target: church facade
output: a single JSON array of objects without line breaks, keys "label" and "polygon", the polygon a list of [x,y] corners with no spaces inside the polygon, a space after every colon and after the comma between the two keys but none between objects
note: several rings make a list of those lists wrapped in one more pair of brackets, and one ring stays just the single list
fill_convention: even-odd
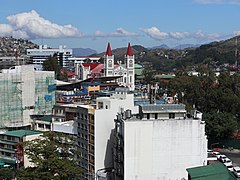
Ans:
[{"label": "church facade", "polygon": [[93,77],[105,77],[120,76],[120,78],[116,80],[119,84],[119,85],[124,87],[128,87],[131,92],[135,89],[135,74],[134,69],[135,59],[129,42],[126,54],[122,61],[120,61],[116,62],[112,53],[110,43],[108,43],[106,54],[104,56],[104,63],[81,63],[76,70],[78,71],[78,79],[83,80]]}]

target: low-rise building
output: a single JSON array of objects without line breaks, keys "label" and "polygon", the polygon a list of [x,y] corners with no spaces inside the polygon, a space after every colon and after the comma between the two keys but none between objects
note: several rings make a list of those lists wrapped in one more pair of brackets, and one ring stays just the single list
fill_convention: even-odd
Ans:
[{"label": "low-rise building", "polygon": [[7,131],[3,133],[0,134],[0,161],[1,161],[6,164],[10,165],[13,167],[17,168],[21,166],[27,167],[31,165],[28,158],[25,156],[23,150],[18,144],[19,143],[32,140],[37,138],[41,135],[43,134],[43,133],[39,131],[27,130],[16,130],[14,131]]}]

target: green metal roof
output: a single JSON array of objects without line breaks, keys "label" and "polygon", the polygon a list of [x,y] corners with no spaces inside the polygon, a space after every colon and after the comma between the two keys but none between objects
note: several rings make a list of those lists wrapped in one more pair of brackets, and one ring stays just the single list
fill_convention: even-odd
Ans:
[{"label": "green metal roof", "polygon": [[162,79],[170,79],[175,78],[175,75],[167,74],[164,74],[160,75],[156,75],[155,77]]},{"label": "green metal roof", "polygon": [[137,68],[143,68],[143,66],[139,64],[134,64],[134,68],[136,69]]},{"label": "green metal roof", "polygon": [[48,122],[52,122],[52,115],[46,115],[44,116],[39,119],[39,120]]},{"label": "green metal roof", "polygon": [[207,166],[203,166],[192,168],[188,168],[187,171],[189,174],[192,180],[228,180],[236,180],[235,176],[221,163],[215,163]]},{"label": "green metal roof", "polygon": [[42,134],[43,133],[39,131],[29,130],[17,130],[13,131],[8,131],[4,133],[4,135],[18,137],[24,137],[25,136],[38,134]]}]

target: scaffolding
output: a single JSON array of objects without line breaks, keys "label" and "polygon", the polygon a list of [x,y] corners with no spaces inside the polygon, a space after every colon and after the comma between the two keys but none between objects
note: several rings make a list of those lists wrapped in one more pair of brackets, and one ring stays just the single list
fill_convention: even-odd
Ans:
[{"label": "scaffolding", "polygon": [[38,72],[28,67],[21,67],[20,70],[11,71],[11,70],[4,73],[0,73],[0,128],[13,127],[29,126],[31,124],[31,120],[30,116],[35,114],[39,115],[50,114],[55,103],[55,89],[56,89],[54,72],[45,72],[47,71]]},{"label": "scaffolding", "polygon": [[55,79],[54,75],[50,74],[46,74],[40,73],[42,74],[37,75],[35,79],[35,105],[34,114],[51,114],[53,106],[54,106],[55,102],[55,90],[56,88],[55,83]]},{"label": "scaffolding", "polygon": [[0,128],[2,128],[10,124],[16,124],[22,123],[22,117],[23,119],[22,110],[22,106],[21,87],[21,76],[18,74],[0,74]]}]

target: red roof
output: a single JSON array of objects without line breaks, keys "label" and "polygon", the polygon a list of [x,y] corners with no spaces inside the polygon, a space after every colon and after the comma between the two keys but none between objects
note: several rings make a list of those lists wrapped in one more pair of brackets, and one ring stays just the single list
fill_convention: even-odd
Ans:
[{"label": "red roof", "polygon": [[92,70],[100,64],[98,63],[82,63],[82,65],[86,68],[90,67],[90,70]]},{"label": "red roof", "polygon": [[112,56],[112,51],[111,50],[110,43],[108,41],[107,52],[106,50],[106,55],[111,56]]},{"label": "red roof", "polygon": [[127,55],[129,56],[133,56],[132,49],[130,43],[128,43]]},{"label": "red roof", "polygon": [[104,64],[97,64],[99,65],[95,67],[92,71],[92,73],[101,73],[102,71],[103,68],[104,70]]},{"label": "red roof", "polygon": [[68,72],[68,77],[72,77],[76,74],[74,72]]}]

